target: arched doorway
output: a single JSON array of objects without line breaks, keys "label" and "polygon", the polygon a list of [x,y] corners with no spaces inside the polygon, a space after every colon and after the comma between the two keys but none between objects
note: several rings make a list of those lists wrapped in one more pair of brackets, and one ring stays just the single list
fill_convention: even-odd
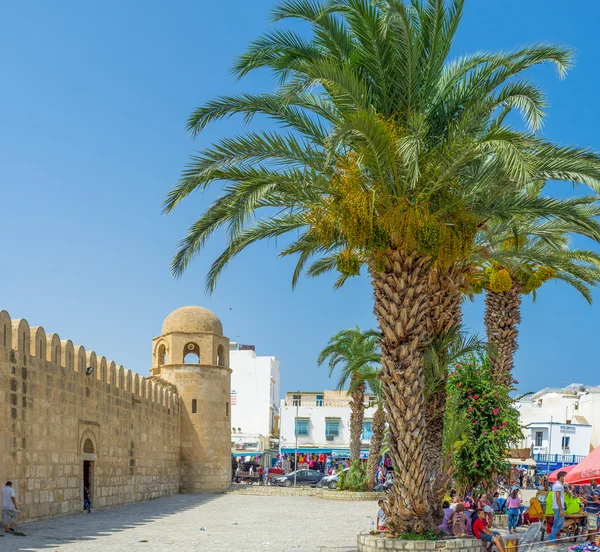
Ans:
[{"label": "arched doorway", "polygon": [[83,509],[90,514],[94,499],[94,470],[96,458],[96,447],[91,436],[89,434],[83,436],[82,453],[83,470],[82,473],[82,493]]}]

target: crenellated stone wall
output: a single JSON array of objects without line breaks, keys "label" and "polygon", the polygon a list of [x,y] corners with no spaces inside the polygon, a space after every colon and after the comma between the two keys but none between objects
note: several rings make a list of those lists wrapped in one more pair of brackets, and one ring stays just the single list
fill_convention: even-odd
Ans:
[{"label": "crenellated stone wall", "polygon": [[[176,388],[156,378],[144,378],[67,340],[61,340],[57,334],[47,334],[42,327],[30,328],[26,320],[12,320],[6,311],[0,311],[0,481],[12,480],[22,514],[20,519],[27,520],[81,512],[83,508],[84,462],[91,486],[92,508],[117,506],[178,493],[180,485],[180,401]],[[92,375],[86,375],[87,368],[93,368]]]}]

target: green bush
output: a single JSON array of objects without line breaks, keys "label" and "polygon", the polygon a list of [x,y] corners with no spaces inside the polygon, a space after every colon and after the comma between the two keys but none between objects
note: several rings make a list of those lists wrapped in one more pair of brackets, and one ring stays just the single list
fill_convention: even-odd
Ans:
[{"label": "green bush", "polygon": [[356,492],[366,491],[367,487],[367,480],[366,465],[359,460],[355,460],[347,473],[341,472],[339,475],[337,488],[342,491],[345,490]]},{"label": "green bush", "polygon": [[432,530],[428,530],[423,533],[409,532],[401,534],[400,537],[403,540],[438,540],[438,534]]}]

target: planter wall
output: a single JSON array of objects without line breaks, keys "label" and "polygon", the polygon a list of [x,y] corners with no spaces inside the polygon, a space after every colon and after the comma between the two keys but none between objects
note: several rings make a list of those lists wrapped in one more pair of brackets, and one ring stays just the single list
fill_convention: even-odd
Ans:
[{"label": "planter wall", "polygon": [[312,496],[329,500],[364,501],[376,501],[385,497],[385,493],[381,492],[362,492],[340,491],[307,487],[293,488],[289,488],[273,486],[265,486],[253,485],[249,486],[235,485],[229,488],[228,493],[248,495],[271,496]]},{"label": "planter wall", "polygon": [[508,528],[508,516],[505,514],[494,514],[493,519],[493,525],[492,529],[495,528]]},{"label": "planter wall", "polygon": [[358,552],[378,552],[382,550],[391,550],[412,552],[419,551],[432,551],[441,550],[451,552],[486,552],[486,546],[484,542],[474,538],[468,538],[446,539],[435,541],[415,541],[395,539],[383,538],[377,535],[371,535],[368,531],[364,531],[358,534],[357,540]]}]

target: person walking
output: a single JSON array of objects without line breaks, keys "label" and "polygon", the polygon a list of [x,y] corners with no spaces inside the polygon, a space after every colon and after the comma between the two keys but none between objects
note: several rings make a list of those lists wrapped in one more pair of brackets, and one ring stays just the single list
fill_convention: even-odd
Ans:
[{"label": "person walking", "polygon": [[565,495],[564,484],[567,473],[562,471],[557,474],[557,480],[552,489],[552,507],[554,514],[554,520],[551,532],[548,539],[550,546],[559,546],[556,542],[557,536],[561,529],[563,528],[565,520]]},{"label": "person walking", "polygon": [[507,500],[508,518],[508,527],[509,533],[516,533],[518,519],[521,500],[518,495],[518,489],[514,488]]},{"label": "person walking", "polygon": [[1,492],[2,498],[2,521],[5,533],[14,532],[14,525],[17,519],[17,515],[19,511],[18,508],[15,496],[15,492],[12,486],[12,481],[7,481]]}]

